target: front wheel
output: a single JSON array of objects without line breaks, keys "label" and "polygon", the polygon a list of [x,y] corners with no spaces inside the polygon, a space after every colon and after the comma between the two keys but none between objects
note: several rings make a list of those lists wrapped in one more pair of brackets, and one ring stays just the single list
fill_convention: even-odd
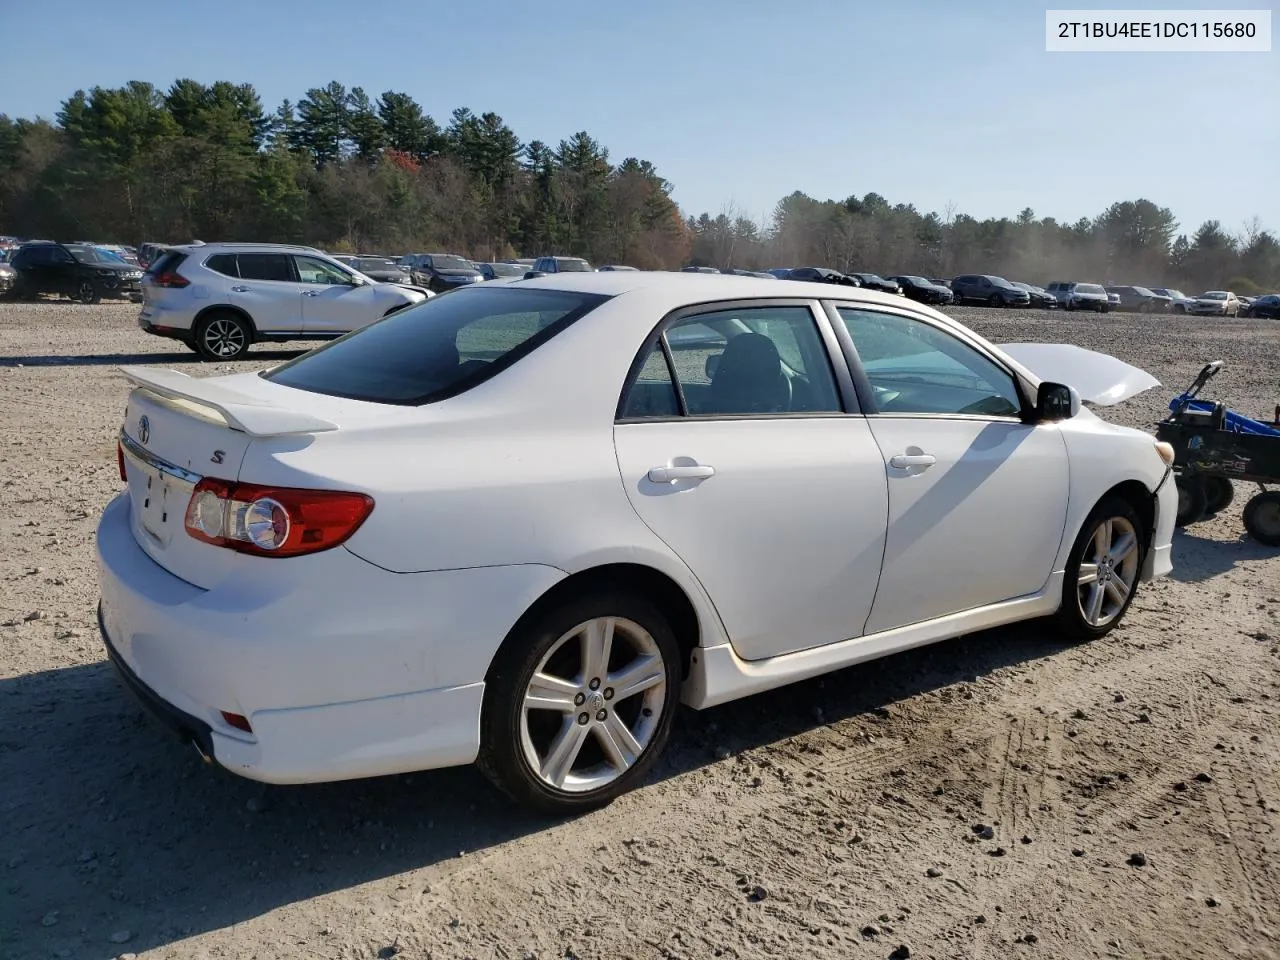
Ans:
[{"label": "front wheel", "polygon": [[86,305],[95,305],[101,301],[101,292],[95,284],[91,281],[86,280],[79,283],[73,298],[79,302]]},{"label": "front wheel", "polygon": [[1269,546],[1280,546],[1280,491],[1273,490],[1260,493],[1251,498],[1246,504],[1243,513],[1244,524],[1247,531],[1257,542]]},{"label": "front wheel", "polygon": [[1107,497],[1095,508],[1084,525],[1067,563],[1062,602],[1057,618],[1060,629],[1072,639],[1089,640],[1103,636],[1119,623],[1136,594],[1145,555],[1145,535],[1141,521],[1132,505],[1121,497]]},{"label": "front wheel", "polygon": [[646,775],[667,741],[678,701],[681,673],[679,644],[664,616],[645,599],[610,587],[564,602],[514,630],[501,647],[486,682],[478,766],[501,789],[518,802],[549,813],[576,813],[603,806],[638,783]]},{"label": "front wheel", "polygon": [[241,317],[229,312],[218,312],[210,315],[201,321],[196,331],[195,346],[196,350],[204,359],[214,361],[239,359],[248,351],[252,338],[249,326]]}]

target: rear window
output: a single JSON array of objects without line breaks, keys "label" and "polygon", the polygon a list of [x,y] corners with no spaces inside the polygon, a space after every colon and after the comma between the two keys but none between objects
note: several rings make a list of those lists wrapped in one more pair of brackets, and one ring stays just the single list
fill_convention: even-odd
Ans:
[{"label": "rear window", "polygon": [[186,254],[170,250],[162,253],[148,268],[148,273],[157,275],[167,272],[175,271],[186,258]]},{"label": "rear window", "polygon": [[309,392],[389,404],[418,405],[460,394],[507,368],[609,298],[601,295],[560,291],[481,287],[436,297],[346,335],[320,348],[261,375],[267,380]]}]

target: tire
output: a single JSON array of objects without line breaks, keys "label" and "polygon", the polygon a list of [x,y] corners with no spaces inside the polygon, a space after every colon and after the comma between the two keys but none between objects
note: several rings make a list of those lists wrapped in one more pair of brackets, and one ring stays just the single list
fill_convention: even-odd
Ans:
[{"label": "tire", "polygon": [[1077,309],[1075,304],[1073,300],[1068,299],[1065,304],[1065,309],[1068,311],[1073,311]]},{"label": "tire", "polygon": [[1251,498],[1246,504],[1243,513],[1244,525],[1250,536],[1259,543],[1269,546],[1280,546],[1280,491],[1273,490],[1260,493]]},{"label": "tire", "polygon": [[987,302],[989,307],[997,308],[1002,306],[1002,300],[998,294],[994,294],[989,297]]},{"label": "tire", "polygon": [[198,325],[195,337],[195,350],[202,358],[212,361],[238,360],[246,354],[253,339],[252,330],[243,318],[229,311],[216,311],[205,316]]},{"label": "tire", "polygon": [[[668,740],[679,699],[682,673],[680,647],[665,617],[647,600],[616,588],[606,587],[562,602],[514,628],[501,647],[487,676],[481,723],[481,745],[476,765],[496,786],[519,803],[552,814],[571,814],[602,807],[640,782],[649,771]],[[584,635],[602,637],[603,624],[609,624],[610,671],[587,670],[583,651],[591,648]],[[560,707],[528,710],[523,707],[535,675],[539,673],[559,682],[544,686],[550,697],[563,696]],[[631,695],[615,697],[610,681],[616,682],[632,665],[641,665],[644,687]],[[573,753],[558,773],[549,763],[556,744],[567,744]],[[618,746],[620,732],[630,739],[630,746]]]},{"label": "tire", "polygon": [[[1104,636],[1118,625],[1137,593],[1146,552],[1147,533],[1133,505],[1123,498],[1108,496],[1097,505],[1087,519],[1068,558],[1061,605],[1056,617],[1060,632],[1068,638],[1077,641],[1088,641]],[[1124,554],[1115,549],[1126,544],[1126,537],[1130,538]]]},{"label": "tire", "polygon": [[1185,527],[1204,519],[1208,505],[1208,495],[1203,481],[1198,478],[1178,477],[1175,483],[1178,495],[1178,504],[1175,522],[1177,527]]},{"label": "tire", "polygon": [[100,302],[102,298],[99,288],[92,281],[86,280],[79,283],[72,299],[84,305],[94,305]]},{"label": "tire", "polygon": [[1230,479],[1225,477],[1212,476],[1204,478],[1203,483],[1206,495],[1206,504],[1205,517],[1214,516],[1230,505],[1234,498],[1234,486]]},{"label": "tire", "polygon": [[1187,312],[1186,307],[1180,304],[1173,305],[1173,312],[1176,314],[1180,314],[1185,315]]}]

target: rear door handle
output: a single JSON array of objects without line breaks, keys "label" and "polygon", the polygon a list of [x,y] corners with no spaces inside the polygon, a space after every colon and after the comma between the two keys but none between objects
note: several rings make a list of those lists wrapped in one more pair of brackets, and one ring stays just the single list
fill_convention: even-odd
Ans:
[{"label": "rear door handle", "polygon": [[715,475],[715,468],[709,465],[684,465],[680,466],[666,466],[650,468],[646,477],[653,483],[673,483],[679,480],[690,479],[706,479]]},{"label": "rear door handle", "polygon": [[245,286],[233,286],[230,288],[232,292],[241,293],[249,292],[249,288]]},{"label": "rear door handle", "polygon": [[896,455],[891,458],[889,462],[891,467],[898,469],[905,469],[917,467],[928,467],[936,464],[936,459],[933,455],[923,454],[916,455]]}]

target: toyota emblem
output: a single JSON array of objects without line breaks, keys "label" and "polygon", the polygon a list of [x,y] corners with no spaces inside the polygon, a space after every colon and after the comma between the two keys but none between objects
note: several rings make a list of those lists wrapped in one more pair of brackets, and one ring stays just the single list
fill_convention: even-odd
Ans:
[{"label": "toyota emblem", "polygon": [[150,435],[150,422],[148,416],[144,415],[138,420],[139,442],[145,446],[149,441]]}]

